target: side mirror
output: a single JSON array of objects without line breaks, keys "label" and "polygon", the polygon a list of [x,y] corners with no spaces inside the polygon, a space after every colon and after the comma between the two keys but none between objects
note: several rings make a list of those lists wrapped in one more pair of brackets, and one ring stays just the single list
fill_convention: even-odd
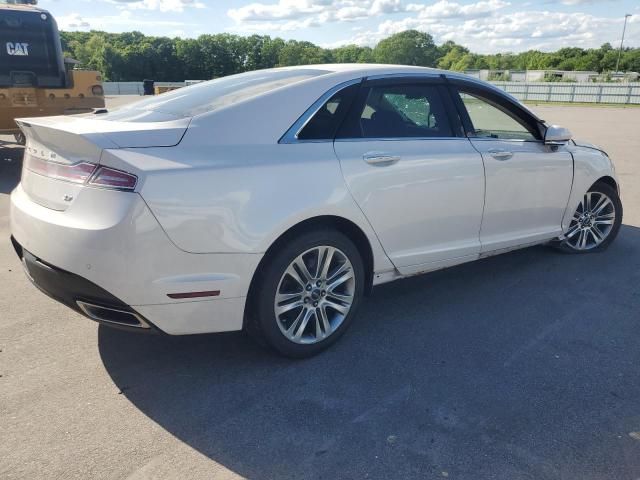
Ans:
[{"label": "side mirror", "polygon": [[549,125],[546,130],[544,139],[544,143],[548,145],[562,145],[567,143],[572,137],[571,132],[567,129],[563,127],[555,125]]}]

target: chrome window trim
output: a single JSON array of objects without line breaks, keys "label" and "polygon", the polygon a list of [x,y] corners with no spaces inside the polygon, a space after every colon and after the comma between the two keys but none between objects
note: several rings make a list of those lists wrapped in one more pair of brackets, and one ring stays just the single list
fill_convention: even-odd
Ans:
[{"label": "chrome window trim", "polygon": [[533,143],[544,144],[544,141],[536,139],[529,140],[521,139],[494,138],[490,137],[483,137],[467,136],[468,140],[481,141],[501,141],[505,142],[524,143]]},{"label": "chrome window trim", "polygon": [[330,98],[340,90],[361,82],[364,77],[359,77],[336,85],[327,91],[308,108],[285,133],[277,143],[284,144],[311,143],[316,143],[333,142],[333,138],[329,139],[314,139],[302,140],[298,138],[299,133],[305,128],[308,123]]},{"label": "chrome window trim", "polygon": [[465,137],[445,136],[447,137],[363,137],[341,138],[336,138],[334,142],[351,142],[374,141],[412,141],[416,140],[421,141],[430,141],[458,140],[469,141],[469,138]]}]

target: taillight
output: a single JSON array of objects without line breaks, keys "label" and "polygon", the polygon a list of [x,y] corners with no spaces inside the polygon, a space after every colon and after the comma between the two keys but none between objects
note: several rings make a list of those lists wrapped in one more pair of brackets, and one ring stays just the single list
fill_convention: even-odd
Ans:
[{"label": "taillight", "polygon": [[137,177],[129,173],[107,167],[101,166],[88,182],[89,184],[105,188],[109,188],[125,190],[132,190],[135,188],[137,181]]},{"label": "taillight", "polygon": [[94,85],[92,88],[92,94],[95,96],[102,96],[104,95],[104,91],[102,86],[98,85]]},{"label": "taillight", "polygon": [[29,155],[25,155],[26,159],[25,164],[25,168],[44,176],[70,182],[83,184],[89,179],[96,169],[97,165],[86,162],[81,162],[69,165],[51,162]]},{"label": "taillight", "polygon": [[137,183],[137,176],[123,171],[102,166],[87,162],[80,162],[73,164],[63,164],[49,161],[26,154],[24,167],[33,172],[47,177],[79,184],[85,184],[103,188],[123,190],[134,190]]}]

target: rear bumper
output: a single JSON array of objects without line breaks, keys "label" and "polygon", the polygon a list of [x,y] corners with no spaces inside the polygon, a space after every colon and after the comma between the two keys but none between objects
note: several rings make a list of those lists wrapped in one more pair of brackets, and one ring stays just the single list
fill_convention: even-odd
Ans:
[{"label": "rear bumper", "polygon": [[[11,196],[11,231],[21,256],[28,260],[28,267],[37,269],[38,280],[30,273],[37,286],[55,299],[88,317],[92,311],[80,307],[78,301],[135,313],[143,323],[172,335],[233,331],[242,329],[247,290],[262,254],[193,254],[180,250],[168,238],[139,195],[93,188],[83,188],[66,211],[56,211],[34,203],[19,184]],[[168,294],[219,291],[216,297],[190,298],[171,298]]]},{"label": "rear bumper", "polygon": [[149,331],[160,331],[131,307],[105,290],[84,278],[51,265],[36,257],[21,246],[12,235],[11,241],[16,252],[22,263],[27,277],[41,291],[53,299],[65,305],[86,317],[101,323],[129,330]]}]

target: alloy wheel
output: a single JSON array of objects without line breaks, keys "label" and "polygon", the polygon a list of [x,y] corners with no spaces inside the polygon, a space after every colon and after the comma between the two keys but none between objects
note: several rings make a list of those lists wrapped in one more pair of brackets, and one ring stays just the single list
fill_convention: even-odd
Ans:
[{"label": "alloy wheel", "polygon": [[601,192],[587,192],[574,214],[570,225],[566,235],[566,244],[572,248],[579,251],[589,250],[597,247],[602,244],[609,235],[613,228],[615,222],[616,214],[614,202],[605,194]]},{"label": "alloy wheel", "polygon": [[287,339],[297,344],[312,344],[324,340],[338,329],[350,311],[354,300],[356,280],[353,267],[348,257],[340,249],[329,246],[318,246],[306,251],[294,259],[286,269],[279,282],[274,302],[275,314],[279,329]]}]

